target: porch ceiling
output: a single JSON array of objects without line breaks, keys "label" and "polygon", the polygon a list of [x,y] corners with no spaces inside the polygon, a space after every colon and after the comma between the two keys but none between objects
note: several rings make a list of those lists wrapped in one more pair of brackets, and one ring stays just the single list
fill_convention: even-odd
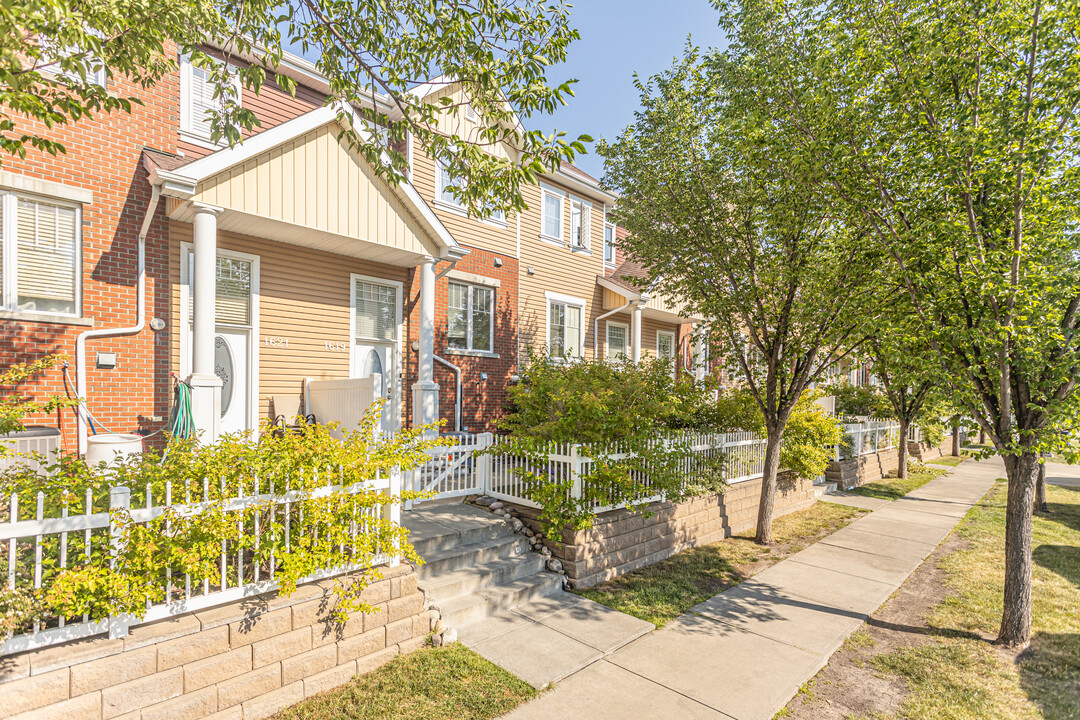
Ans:
[{"label": "porch ceiling", "polygon": [[642,317],[664,322],[681,324],[702,322],[703,318],[690,313],[686,303],[678,301],[666,295],[655,293],[651,294],[629,286],[629,284],[616,278],[602,277],[598,276],[597,282],[603,289],[603,303],[605,311],[624,305],[628,300],[642,303]]}]

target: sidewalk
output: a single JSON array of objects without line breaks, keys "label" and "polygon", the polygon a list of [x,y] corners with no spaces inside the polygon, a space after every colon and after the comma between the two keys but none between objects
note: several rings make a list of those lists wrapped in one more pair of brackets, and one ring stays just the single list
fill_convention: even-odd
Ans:
[{"label": "sidewalk", "polygon": [[769,720],[828,660],[832,653],[903,583],[1005,471],[998,458],[977,462],[968,461],[895,502],[887,503],[834,534],[731,589],[699,605],[670,624],[631,643],[568,678],[552,690],[505,716],[508,720],[562,717],[603,718],[735,718],[739,720]]}]

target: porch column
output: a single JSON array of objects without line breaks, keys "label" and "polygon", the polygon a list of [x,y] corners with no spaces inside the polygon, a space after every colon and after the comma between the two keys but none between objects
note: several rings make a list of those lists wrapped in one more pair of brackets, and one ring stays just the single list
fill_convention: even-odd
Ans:
[{"label": "porch column", "polygon": [[636,301],[632,307],[631,346],[631,361],[636,364],[640,362],[641,358],[641,337],[642,331],[641,327],[642,313],[642,303]]},{"label": "porch column", "polygon": [[696,380],[700,381],[704,380],[707,374],[707,325],[703,323],[699,323],[695,329],[694,372]]},{"label": "porch column", "polygon": [[434,379],[435,289],[434,257],[426,257],[420,265],[419,334],[418,365],[418,379],[413,385],[413,425],[417,426],[438,421],[439,387]]},{"label": "porch column", "polygon": [[201,441],[208,444],[215,444],[220,434],[222,380],[215,374],[216,296],[216,219],[222,208],[201,203],[194,203],[194,251],[192,359],[192,373],[187,381],[192,388],[191,397],[193,421]]}]

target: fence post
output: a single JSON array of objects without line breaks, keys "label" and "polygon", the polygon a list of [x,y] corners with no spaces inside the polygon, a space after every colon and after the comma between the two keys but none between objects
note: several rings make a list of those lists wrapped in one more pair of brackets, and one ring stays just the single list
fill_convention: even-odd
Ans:
[{"label": "fence post", "polygon": [[581,465],[581,459],[579,449],[580,445],[575,444],[570,445],[570,470],[572,483],[571,496],[574,500],[580,500],[582,496]]},{"label": "fence post", "polygon": [[[485,453],[477,457],[477,484],[479,494],[484,495],[489,494],[492,483],[492,455]],[[478,435],[476,450],[488,450],[493,444],[493,434],[488,432]]]},{"label": "fence post", "polygon": [[[390,478],[389,491],[390,497],[400,496],[403,488],[402,477],[402,470],[398,467],[393,467],[390,472]],[[401,503],[398,501],[392,501],[389,507],[389,518],[393,526],[401,526]],[[399,565],[401,556],[400,547],[396,541],[393,552],[389,565],[394,568]]]},{"label": "fence post", "polygon": [[[130,507],[130,489],[122,486],[110,487],[109,504],[110,515],[109,524],[110,548],[110,569],[115,570],[121,546],[122,529],[115,516],[117,511],[127,512]],[[127,636],[130,622],[130,616],[124,613],[119,615],[110,615],[108,621],[109,635],[110,639],[122,638]]]}]

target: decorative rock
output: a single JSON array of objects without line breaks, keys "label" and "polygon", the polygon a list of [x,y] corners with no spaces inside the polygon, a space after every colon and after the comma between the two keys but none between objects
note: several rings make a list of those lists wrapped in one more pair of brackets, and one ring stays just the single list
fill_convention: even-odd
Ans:
[{"label": "decorative rock", "polygon": [[502,509],[505,505],[500,501],[496,501],[489,503],[488,507],[492,510],[495,511]]},{"label": "decorative rock", "polygon": [[444,639],[442,635],[436,634],[432,636],[432,645],[435,647],[440,647],[444,644]]},{"label": "decorative rock", "polygon": [[552,558],[546,562],[546,566],[548,570],[557,573],[562,571],[562,566],[561,562],[557,559]]},{"label": "decorative rock", "polygon": [[486,496],[479,496],[475,501],[476,504],[485,507],[489,507],[494,502],[493,498]]},{"label": "decorative rock", "polygon": [[531,538],[535,537],[535,533],[533,532],[531,528],[526,527],[524,530],[524,534],[528,537]]},{"label": "decorative rock", "polygon": [[456,629],[450,628],[444,632],[442,638],[444,643],[448,645],[457,642],[458,638],[458,634]]},{"label": "decorative rock", "polygon": [[545,546],[541,551],[541,554],[545,557],[551,557],[551,550]]},{"label": "decorative rock", "polygon": [[504,511],[503,513],[502,511],[502,516],[506,519],[512,519],[513,516],[511,515],[509,511]]},{"label": "decorative rock", "polygon": [[439,634],[443,633],[446,628],[444,623],[441,619],[436,622],[434,629],[435,634]]},{"label": "decorative rock", "polygon": [[512,526],[515,532],[520,531],[524,525],[520,519],[514,518],[512,521]]}]

